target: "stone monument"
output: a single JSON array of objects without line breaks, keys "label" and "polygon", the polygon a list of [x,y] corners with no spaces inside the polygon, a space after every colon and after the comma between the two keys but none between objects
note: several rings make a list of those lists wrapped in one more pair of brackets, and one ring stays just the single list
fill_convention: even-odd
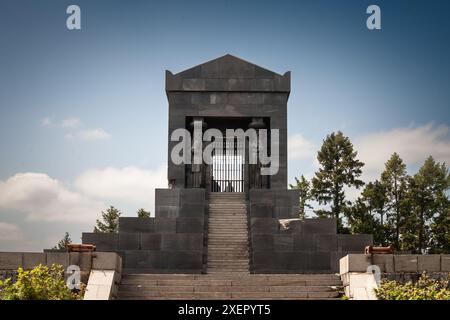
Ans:
[{"label": "stone monument", "polygon": [[[365,246],[372,244],[372,235],[336,235],[336,219],[297,219],[299,196],[297,190],[287,190],[287,104],[290,92],[290,72],[281,75],[230,55],[226,55],[176,74],[166,71],[166,92],[169,104],[168,161],[168,189],[156,189],[155,194],[155,218],[139,218],[127,217],[119,218],[119,233],[83,233],[83,243],[95,244],[98,251],[115,251],[123,258],[124,273],[330,273],[337,272],[339,259],[349,253],[362,253]],[[171,153],[181,140],[174,139],[175,130],[182,129],[195,136],[195,128],[200,128],[200,137],[211,127],[226,135],[227,130],[264,129],[268,132],[277,132],[278,140],[270,140],[266,147],[268,155],[277,152],[278,162],[274,174],[266,175],[260,170],[268,165],[259,161],[249,164],[250,144],[237,139],[209,140],[200,147],[201,152],[211,143],[216,143],[216,148],[209,163],[203,160],[199,163],[174,163]],[[256,149],[262,149],[261,140],[257,140]]]}]

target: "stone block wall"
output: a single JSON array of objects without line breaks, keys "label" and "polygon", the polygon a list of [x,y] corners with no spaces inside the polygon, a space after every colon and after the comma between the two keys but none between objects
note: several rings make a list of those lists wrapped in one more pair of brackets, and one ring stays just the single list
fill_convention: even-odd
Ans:
[{"label": "stone block wall", "polygon": [[[362,253],[366,245],[372,245],[373,241],[372,235],[349,235],[337,234],[336,219],[312,219],[298,220],[298,192],[294,190],[251,190],[249,194],[249,211],[252,272],[257,273],[321,273],[338,272],[338,260],[349,252]],[[282,221],[286,222],[287,228],[282,227]]]},{"label": "stone block wall", "polygon": [[[418,281],[422,273],[426,272],[428,276],[434,279],[447,280],[450,273],[450,254],[444,254],[415,255],[409,254],[348,254],[340,259],[340,265],[339,272],[343,283],[345,294],[351,299],[358,300],[377,299],[373,290],[379,287],[379,281],[384,279],[393,280],[404,283],[410,281],[414,282]],[[377,266],[380,272],[379,276],[373,273],[376,269]]]},{"label": "stone block wall", "polygon": [[204,189],[155,189],[155,218],[123,217],[119,219],[119,232],[107,234],[101,233],[83,233],[82,238],[83,243],[95,244],[98,251],[111,251],[116,252],[122,257],[125,271],[135,273],[202,273],[204,262],[204,232],[206,205]]},{"label": "stone block wall", "polygon": [[17,273],[17,269],[21,267],[25,270],[30,270],[41,264],[48,266],[55,264],[61,265],[65,270],[72,265],[78,266],[80,269],[81,282],[87,283],[91,270],[113,270],[120,274],[122,270],[122,261],[115,253],[101,252],[85,252],[81,253],[77,252],[62,252],[48,251],[46,252],[0,252],[0,280],[8,278],[14,278]]}]

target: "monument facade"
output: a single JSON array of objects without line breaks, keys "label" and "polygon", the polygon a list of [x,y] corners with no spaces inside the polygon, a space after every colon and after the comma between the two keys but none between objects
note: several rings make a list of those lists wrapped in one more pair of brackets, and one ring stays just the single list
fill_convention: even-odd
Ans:
[{"label": "monument facade", "polygon": [[[122,256],[125,272],[142,273],[203,273],[226,272],[268,273],[329,273],[338,271],[338,260],[348,253],[361,253],[364,247],[372,244],[372,235],[336,235],[336,219],[297,219],[299,196],[297,190],[287,190],[287,105],[291,87],[289,71],[281,75],[230,55],[226,55],[176,74],[166,71],[166,92],[169,104],[168,157],[168,188],[155,190],[155,218],[119,218],[119,233],[83,233],[83,243],[94,243],[99,251],[116,251]],[[209,128],[225,137],[228,130],[245,132],[250,129],[259,130],[255,145],[247,139],[208,139],[199,146],[175,133],[181,128],[193,138],[197,133],[203,138]],[[186,144],[191,159],[195,157],[195,148],[203,150],[215,143],[209,162],[202,158],[200,162],[175,162],[172,154],[182,143]],[[258,158],[256,162],[249,161],[252,147],[258,150],[264,149],[268,156],[276,154],[276,169],[270,174],[263,174],[264,169],[275,163],[265,163]],[[268,144],[263,146],[260,139],[261,132],[268,135]]]}]

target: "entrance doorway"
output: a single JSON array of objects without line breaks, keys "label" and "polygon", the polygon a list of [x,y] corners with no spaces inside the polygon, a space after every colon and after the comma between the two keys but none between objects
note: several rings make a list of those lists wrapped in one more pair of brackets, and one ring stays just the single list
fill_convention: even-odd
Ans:
[{"label": "entrance doorway", "polygon": [[234,141],[215,142],[222,146],[222,154],[214,154],[212,158],[211,183],[211,192],[244,192],[244,154],[241,149],[236,140]]}]

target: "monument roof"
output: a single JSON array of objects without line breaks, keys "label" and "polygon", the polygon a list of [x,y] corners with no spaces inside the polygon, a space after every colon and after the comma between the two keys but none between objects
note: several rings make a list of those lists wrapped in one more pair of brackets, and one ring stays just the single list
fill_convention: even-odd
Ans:
[{"label": "monument roof", "polygon": [[166,70],[166,91],[239,91],[246,92],[250,91],[259,92],[290,92],[290,72],[281,75],[229,54],[224,55],[224,56],[211,60],[175,74],[170,71]]}]

